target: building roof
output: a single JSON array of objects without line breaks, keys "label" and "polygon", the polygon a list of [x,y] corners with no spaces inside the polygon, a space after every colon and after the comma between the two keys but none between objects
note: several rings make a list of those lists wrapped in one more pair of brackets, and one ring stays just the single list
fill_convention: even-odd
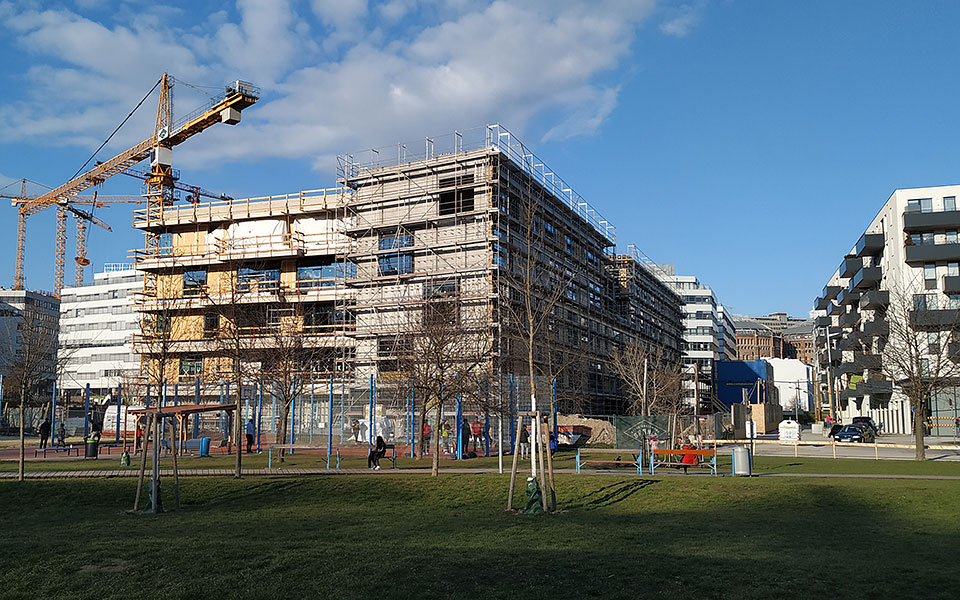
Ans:
[{"label": "building roof", "polygon": [[764,324],[749,317],[740,315],[734,315],[733,318],[734,325],[737,333],[749,331],[757,331],[766,333],[772,331],[769,327]]},{"label": "building roof", "polygon": [[796,324],[785,328],[782,332],[783,336],[796,335],[805,335],[812,336],[815,328],[815,319],[808,319],[800,323]]}]

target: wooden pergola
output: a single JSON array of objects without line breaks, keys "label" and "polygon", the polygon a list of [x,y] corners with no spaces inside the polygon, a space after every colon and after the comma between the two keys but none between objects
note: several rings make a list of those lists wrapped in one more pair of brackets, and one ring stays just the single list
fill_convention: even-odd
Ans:
[{"label": "wooden pergola", "polygon": [[[134,415],[136,419],[136,428],[140,429],[141,419],[149,415],[162,419],[173,418],[176,422],[177,439],[174,449],[182,452],[183,444],[187,440],[185,422],[189,416],[201,413],[224,411],[228,413],[228,417],[232,418],[237,406],[234,402],[229,404],[191,404],[169,405],[161,407],[153,407],[128,410],[129,414]],[[227,426],[228,454],[231,450],[232,442],[229,433],[233,431],[231,427]],[[124,434],[124,448],[127,443],[125,429]]]}]

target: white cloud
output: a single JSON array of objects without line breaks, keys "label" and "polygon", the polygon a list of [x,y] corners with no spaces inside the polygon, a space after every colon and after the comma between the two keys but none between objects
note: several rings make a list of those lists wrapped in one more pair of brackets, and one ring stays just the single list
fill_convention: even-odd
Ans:
[{"label": "white cloud", "polygon": [[680,38],[686,37],[694,27],[699,24],[704,6],[703,1],[692,4],[682,5],[672,10],[668,11],[667,19],[660,24],[659,29],[665,34]]},{"label": "white cloud", "polygon": [[[434,0],[422,3],[394,0],[372,8],[365,0],[339,1],[312,0],[309,13],[300,14],[288,2],[276,0],[238,0],[239,22],[222,11],[192,17],[196,25],[186,34],[146,20],[109,27],[64,10],[20,11],[0,2],[0,14],[6,13],[5,26],[27,52],[44,51],[23,76],[37,89],[24,99],[0,103],[0,140],[30,140],[48,144],[77,144],[94,148],[166,68],[185,80],[209,84],[242,77],[264,87],[264,99],[243,114],[243,123],[235,128],[215,127],[177,150],[178,159],[193,166],[226,160],[255,160],[266,157],[311,158],[331,170],[331,155],[497,121],[529,138],[558,139],[595,133],[617,105],[618,83],[603,81],[605,75],[616,72],[630,52],[637,25],[652,14],[656,0],[603,0],[559,3],[548,0],[498,0],[483,4],[458,0]],[[129,129],[148,135],[152,108]],[[178,87],[177,110],[190,108],[189,89]],[[131,133],[120,141],[131,144],[146,136]]]}]

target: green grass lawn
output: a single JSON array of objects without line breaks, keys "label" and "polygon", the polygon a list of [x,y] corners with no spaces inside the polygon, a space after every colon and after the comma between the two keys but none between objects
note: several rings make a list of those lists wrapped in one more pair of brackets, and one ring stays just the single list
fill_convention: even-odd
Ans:
[{"label": "green grass lawn", "polygon": [[[778,478],[558,476],[562,513],[535,517],[504,512],[506,478],[498,475],[445,475],[440,478],[413,474],[397,476],[197,478],[182,481],[183,510],[155,516],[125,514],[132,504],[136,481],[113,479],[0,482],[0,509],[4,510],[0,542],[0,597],[142,598],[470,598],[748,598],[836,596],[851,597],[955,597],[960,573],[951,566],[960,528],[960,482],[944,481]],[[172,504],[171,489],[164,488],[165,505]]]}]

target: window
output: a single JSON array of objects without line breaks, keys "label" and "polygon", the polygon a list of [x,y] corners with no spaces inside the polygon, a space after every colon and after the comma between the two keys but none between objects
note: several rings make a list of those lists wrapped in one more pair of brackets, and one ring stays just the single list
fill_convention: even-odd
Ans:
[{"label": "window", "polygon": [[567,288],[565,294],[567,298],[573,301],[577,301],[577,285],[575,282],[571,281],[567,283]]},{"label": "window", "polygon": [[925,284],[926,289],[936,289],[936,267],[935,263],[926,263],[923,267],[924,276]]},{"label": "window", "polygon": [[[413,272],[413,256],[412,252],[400,252],[398,251],[380,255],[378,259],[379,270],[381,276],[388,276],[410,274]],[[397,250],[413,246],[413,239],[412,235],[399,235],[395,236],[382,237],[379,242],[379,250]]]},{"label": "window", "polygon": [[424,290],[423,294],[425,299],[450,298],[455,297],[459,295],[459,280],[433,280],[424,284]]},{"label": "window", "polygon": [[943,197],[944,211],[956,211],[956,196]]},{"label": "window", "polygon": [[923,245],[931,245],[935,244],[935,236],[933,232],[924,232],[921,237]]},{"label": "window", "polygon": [[557,231],[556,227],[552,224],[548,222],[544,222],[544,230],[546,238],[556,242],[557,236]]},{"label": "window", "polygon": [[939,354],[939,344],[940,344],[938,332],[927,332],[927,353],[933,355]]},{"label": "window", "polygon": [[945,231],[945,242],[949,244],[953,244],[958,243],[958,232],[954,230],[955,231]]},{"label": "window", "polygon": [[179,374],[182,376],[197,376],[202,375],[203,360],[202,355],[195,354],[193,355],[184,355],[180,360]]},{"label": "window", "polygon": [[463,189],[441,192],[439,196],[439,204],[438,211],[440,216],[450,215],[462,212],[472,212],[474,209],[475,190],[471,189]]},{"label": "window", "polygon": [[264,292],[275,291],[279,288],[280,274],[279,268],[266,268],[258,269],[250,267],[242,267],[237,271],[238,287],[241,292],[253,291],[254,292]]},{"label": "window", "polygon": [[183,276],[183,296],[192,296],[199,295],[207,283],[207,272],[204,270],[186,271]]},{"label": "window", "polygon": [[212,311],[208,311],[204,313],[204,337],[214,337],[219,329],[220,323],[219,313]]},{"label": "window", "polygon": [[960,295],[949,295],[949,309],[960,309]]},{"label": "window", "polygon": [[947,264],[947,275],[953,277],[960,276],[960,263],[956,262],[951,262]]},{"label": "window", "polygon": [[933,310],[937,309],[937,294],[914,294],[914,310],[918,311]]}]

